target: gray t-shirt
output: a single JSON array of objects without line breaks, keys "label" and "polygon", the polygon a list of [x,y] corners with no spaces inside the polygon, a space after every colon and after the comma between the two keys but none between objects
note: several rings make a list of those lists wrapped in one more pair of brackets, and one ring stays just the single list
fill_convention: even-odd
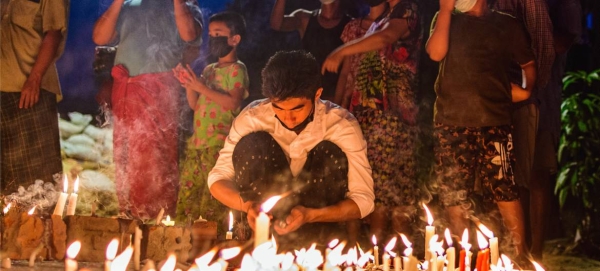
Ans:
[{"label": "gray t-shirt", "polygon": [[[115,65],[122,64],[128,69],[130,76],[135,76],[140,74],[162,72],[168,71],[176,66],[182,59],[183,52],[187,43],[180,38],[175,21],[172,1],[150,0],[142,0],[140,1],[127,1],[124,5],[118,20],[116,29],[119,35],[117,52],[115,59]],[[199,25],[202,19],[200,11],[197,5],[188,3],[189,8]],[[189,44],[194,45],[201,45],[201,36]]]},{"label": "gray t-shirt", "polygon": [[511,123],[510,115],[512,102],[511,87],[509,77],[509,69],[511,62],[525,64],[535,59],[530,46],[529,39],[523,27],[512,16],[492,11],[481,18],[458,13],[452,14],[448,52],[446,56],[440,63],[439,73],[435,87],[437,98],[435,104],[434,122],[442,124],[465,127],[478,127],[506,125]]}]

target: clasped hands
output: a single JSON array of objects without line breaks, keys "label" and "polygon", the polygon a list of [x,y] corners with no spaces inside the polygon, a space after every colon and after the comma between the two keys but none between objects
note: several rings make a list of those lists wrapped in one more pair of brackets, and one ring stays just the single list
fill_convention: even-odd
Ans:
[{"label": "clasped hands", "polygon": [[[309,209],[303,206],[297,205],[291,209],[289,214],[283,219],[278,219],[273,222],[273,229],[280,235],[284,235],[295,231],[308,222],[308,218],[307,214]],[[248,202],[250,206],[247,210],[247,219],[249,224],[251,228],[255,231],[256,219],[260,210],[260,206],[254,203]],[[267,214],[271,220],[273,217],[271,214]]]}]

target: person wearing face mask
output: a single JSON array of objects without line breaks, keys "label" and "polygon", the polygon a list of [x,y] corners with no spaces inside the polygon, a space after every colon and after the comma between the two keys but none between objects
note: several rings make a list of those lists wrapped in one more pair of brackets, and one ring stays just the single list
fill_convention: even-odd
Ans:
[{"label": "person wearing face mask", "polygon": [[112,4],[96,22],[93,31],[93,41],[98,45],[118,45],[113,67],[111,72],[114,82],[111,91],[112,111],[114,118],[114,157],[116,188],[121,215],[145,219],[155,217],[162,208],[171,216],[175,215],[175,210],[179,185],[178,154],[179,143],[180,103],[183,94],[179,83],[171,71],[179,62],[195,60],[201,42],[202,24],[202,16],[196,0],[113,0]]},{"label": "person wearing face mask", "polygon": [[206,66],[198,79],[189,66],[178,65],[173,71],[175,75],[186,90],[188,105],[194,110],[193,135],[188,139],[185,157],[181,165],[180,186],[177,208],[177,221],[186,221],[196,219],[201,215],[206,219],[219,222],[219,236],[225,235],[223,229],[227,229],[227,220],[228,209],[210,195],[207,184],[208,171],[215,165],[219,150],[222,148],[234,118],[239,112],[242,100],[248,96],[249,81],[246,66],[237,58],[236,49],[245,35],[246,27],[244,19],[240,14],[233,12],[221,12],[211,16],[209,20],[209,53],[219,60]]},{"label": "person wearing face mask", "polygon": [[[286,0],[276,0],[270,19],[270,25],[273,30],[287,32],[298,31],[302,42],[302,48],[313,55],[321,65],[332,50],[343,44],[340,37],[345,25],[352,19],[342,10],[340,0],[320,0],[321,4],[321,8],[313,11],[301,9],[296,10],[289,15],[285,15],[285,10]],[[323,92],[322,99],[330,100],[334,99],[337,83],[339,77],[337,73],[329,72],[323,76]]]},{"label": "person wearing face mask", "polygon": [[[536,71],[534,57],[527,33],[519,22],[512,16],[490,10],[486,0],[440,0],[440,9],[434,18],[431,35],[426,45],[426,49],[431,59],[440,62],[440,71],[435,85],[434,140],[435,165],[434,172],[439,189],[436,193],[445,209],[452,233],[459,233],[470,226],[468,218],[473,208],[470,200],[475,188],[475,179],[479,178],[484,200],[495,203],[512,240],[515,254],[511,257],[519,264],[525,264],[529,254],[525,241],[524,219],[518,187],[513,176],[513,151],[517,146],[513,145],[511,133],[511,107],[513,103],[528,99],[535,82]],[[518,63],[523,70],[527,85],[523,87],[510,82],[510,68],[513,63]],[[475,213],[475,217],[489,215],[489,213]]]},{"label": "person wearing face mask", "polygon": [[418,0],[386,0],[390,8],[377,18],[370,27],[365,36],[347,43],[334,50],[323,63],[322,72],[334,72],[346,57],[362,54],[357,70],[349,104],[349,110],[358,120],[369,146],[368,155],[373,171],[373,178],[375,182],[376,206],[375,211],[366,219],[370,224],[370,235],[375,235],[379,241],[388,239],[399,232],[411,234],[419,191],[416,179],[416,150],[419,128],[416,122],[418,110],[417,102],[419,62],[423,30]]},{"label": "person wearing face mask", "polygon": [[356,119],[346,110],[330,102],[319,99],[322,92],[318,61],[310,54],[303,51],[280,52],[271,57],[262,72],[262,92],[266,99],[254,101],[244,109],[234,121],[216,164],[208,175],[208,185],[213,196],[228,207],[247,213],[248,224],[254,229],[257,215],[261,204],[272,196],[283,196],[269,213],[273,219],[272,228],[279,251],[290,251],[294,249],[307,248],[313,243],[324,249],[333,238],[344,239],[344,228],[338,222],[362,218],[371,213],[374,207],[373,181],[366,153],[366,144]]}]

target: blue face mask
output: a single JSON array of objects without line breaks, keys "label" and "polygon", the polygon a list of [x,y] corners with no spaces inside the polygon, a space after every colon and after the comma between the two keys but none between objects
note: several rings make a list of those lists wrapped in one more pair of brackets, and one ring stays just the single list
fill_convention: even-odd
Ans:
[{"label": "blue face mask", "polygon": [[209,48],[210,54],[219,58],[225,57],[228,54],[233,50],[233,46],[229,45],[228,42],[228,37],[224,36],[219,36],[217,37],[209,37]]}]

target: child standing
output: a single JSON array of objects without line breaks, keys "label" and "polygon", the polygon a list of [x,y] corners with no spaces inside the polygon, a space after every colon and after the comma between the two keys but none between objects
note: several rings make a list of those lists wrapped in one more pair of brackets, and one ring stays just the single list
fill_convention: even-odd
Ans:
[{"label": "child standing", "polygon": [[223,146],[233,120],[238,113],[243,99],[247,97],[249,84],[246,66],[237,58],[236,49],[245,33],[246,28],[244,18],[239,14],[232,12],[222,12],[211,16],[209,20],[209,49],[211,54],[218,58],[217,62],[208,65],[198,79],[188,64],[187,69],[180,65],[174,69],[174,73],[186,90],[188,104],[194,111],[193,135],[188,141],[184,160],[181,166],[180,188],[177,206],[177,221],[186,221],[190,219],[197,219],[200,215],[204,218],[219,223],[219,231],[225,229],[220,225],[227,225],[227,208],[211,196],[206,181],[208,173],[216,163],[220,150]]}]

